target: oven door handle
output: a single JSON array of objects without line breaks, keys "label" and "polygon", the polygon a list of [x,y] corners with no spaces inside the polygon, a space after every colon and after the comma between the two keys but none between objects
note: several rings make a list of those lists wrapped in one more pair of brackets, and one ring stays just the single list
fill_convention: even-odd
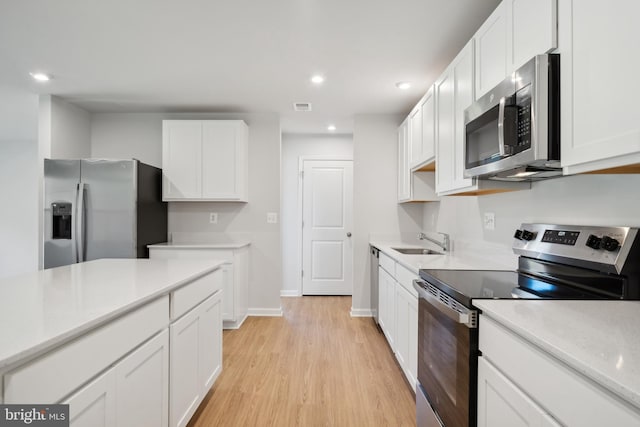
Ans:
[{"label": "oven door handle", "polygon": [[477,314],[476,310],[468,310],[464,307],[465,312],[458,311],[443,302],[437,297],[428,292],[420,283],[425,283],[418,280],[414,280],[414,288],[418,291],[419,297],[423,299],[447,317],[455,322],[466,326],[470,328],[478,327],[476,322]]}]

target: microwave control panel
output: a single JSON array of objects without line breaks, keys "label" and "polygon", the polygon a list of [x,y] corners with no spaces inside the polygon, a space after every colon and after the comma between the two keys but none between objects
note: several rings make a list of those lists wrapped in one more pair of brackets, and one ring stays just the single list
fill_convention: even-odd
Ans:
[{"label": "microwave control panel", "polygon": [[531,147],[531,85],[527,85],[527,86],[517,91],[515,95],[515,101],[517,108],[517,144],[516,151],[522,151]]}]

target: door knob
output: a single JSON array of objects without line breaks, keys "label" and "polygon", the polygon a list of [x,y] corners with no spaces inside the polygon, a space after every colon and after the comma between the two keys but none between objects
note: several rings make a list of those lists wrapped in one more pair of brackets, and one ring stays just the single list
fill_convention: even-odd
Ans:
[{"label": "door knob", "polygon": [[347,232],[346,236],[347,234],[347,237],[351,237],[352,235],[352,233],[351,232]]}]

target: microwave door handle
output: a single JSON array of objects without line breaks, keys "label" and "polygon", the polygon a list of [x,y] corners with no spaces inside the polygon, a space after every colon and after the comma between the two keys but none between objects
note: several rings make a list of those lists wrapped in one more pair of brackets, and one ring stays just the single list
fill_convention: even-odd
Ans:
[{"label": "microwave door handle", "polygon": [[506,101],[506,97],[501,97],[499,104],[498,127],[498,135],[499,153],[501,157],[504,157],[506,152],[505,148],[504,131],[505,111]]}]

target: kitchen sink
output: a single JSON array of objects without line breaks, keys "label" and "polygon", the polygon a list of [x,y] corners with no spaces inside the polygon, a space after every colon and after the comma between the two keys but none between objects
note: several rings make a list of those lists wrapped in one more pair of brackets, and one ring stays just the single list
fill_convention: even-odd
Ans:
[{"label": "kitchen sink", "polygon": [[429,249],[415,248],[391,248],[394,250],[403,254],[422,255],[443,255],[443,253],[435,251]]}]

